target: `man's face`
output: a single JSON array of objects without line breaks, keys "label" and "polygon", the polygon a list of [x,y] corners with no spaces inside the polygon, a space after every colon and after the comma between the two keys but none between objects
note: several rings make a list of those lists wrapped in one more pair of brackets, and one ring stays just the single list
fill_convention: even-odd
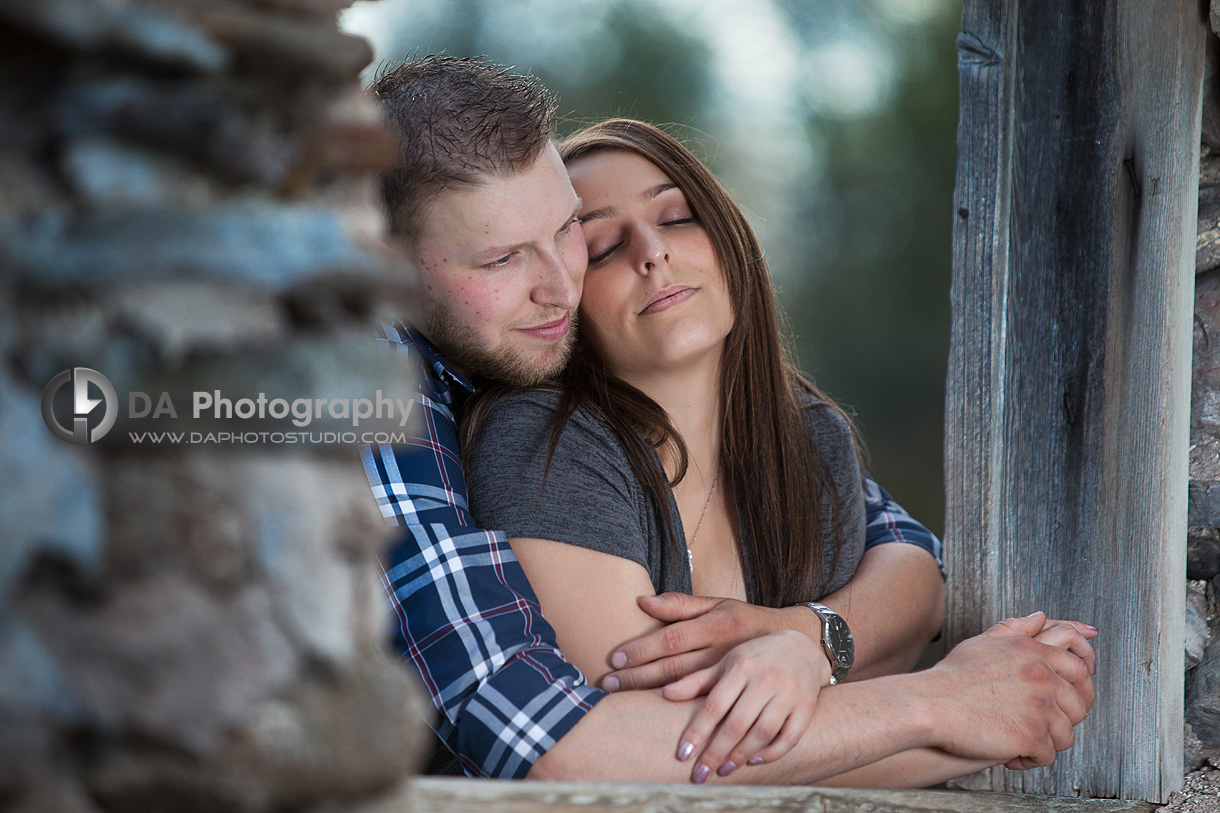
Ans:
[{"label": "man's face", "polygon": [[555,147],[549,144],[530,169],[510,176],[489,178],[478,184],[444,191],[430,204],[415,245],[425,288],[424,332],[448,358],[466,372],[524,385],[536,383],[560,371],[566,363],[575,335],[575,319],[588,257],[578,218],[579,203]]}]

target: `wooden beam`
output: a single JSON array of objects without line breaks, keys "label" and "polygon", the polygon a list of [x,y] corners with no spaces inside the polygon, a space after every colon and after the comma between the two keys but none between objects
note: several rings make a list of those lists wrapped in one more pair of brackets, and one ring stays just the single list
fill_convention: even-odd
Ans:
[{"label": "wooden beam", "polygon": [[1198,0],[965,0],[959,48],[961,108],[954,236],[953,322],[946,405],[947,552],[950,586],[947,636],[951,645],[1002,618],[1038,610],[1099,625],[1097,699],[1090,718],[1077,728],[1077,744],[1047,769],[1016,773],[999,768],[957,782],[958,787],[1164,802],[1182,781],[1184,577],[1192,303],[1205,16]]},{"label": "wooden beam", "polygon": [[705,813],[755,813],[762,810],[777,813],[1001,813],[1153,813],[1153,805],[1129,801],[1067,799],[978,792],[767,787],[618,784],[516,782],[425,777],[411,780],[408,795],[412,809],[437,813],[570,813],[577,811],[598,811],[606,813],[677,813],[684,810]]}]

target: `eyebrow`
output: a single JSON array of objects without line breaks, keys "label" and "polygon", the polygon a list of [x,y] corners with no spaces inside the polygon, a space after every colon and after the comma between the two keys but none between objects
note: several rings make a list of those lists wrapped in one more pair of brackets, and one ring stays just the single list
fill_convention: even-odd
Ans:
[{"label": "eyebrow", "polygon": [[[678,188],[676,183],[668,180],[645,190],[640,197],[645,201],[651,201],[667,191]],[[583,222],[614,216],[620,212],[616,206],[607,206],[588,212],[579,219]]]},{"label": "eyebrow", "polygon": [[[479,256],[488,258],[494,260],[504,256],[514,251],[529,245],[531,241],[526,241],[521,243],[502,246],[497,246],[489,247],[485,250],[480,252]],[[578,214],[583,202],[581,198],[577,196],[573,207],[564,222],[565,225],[571,222],[574,217],[578,219]],[[563,228],[563,224],[556,231],[557,234]]]}]

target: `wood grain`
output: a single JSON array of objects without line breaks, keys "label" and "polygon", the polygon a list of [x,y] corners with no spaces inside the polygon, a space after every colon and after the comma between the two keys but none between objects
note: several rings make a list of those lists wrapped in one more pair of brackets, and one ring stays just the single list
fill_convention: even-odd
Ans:
[{"label": "wood grain", "polygon": [[440,778],[411,779],[411,809],[436,813],[570,813],[577,811],[603,811],[607,813],[676,813],[681,810],[705,813],[753,813],[760,810],[775,813],[985,813],[1152,813],[1154,806],[1145,803],[1111,800],[1087,800],[962,791],[838,789],[770,787],[698,787],[687,785],[604,784],[519,782]]},{"label": "wood grain", "polygon": [[995,769],[958,781],[958,787],[1163,802],[1182,780],[1184,578],[1192,303],[1205,17],[1197,1],[1166,0],[1066,1],[966,0],[959,46],[961,97],[954,221],[953,323],[946,401],[946,545],[950,584],[947,635],[950,645],[1004,618],[1038,610],[1099,625],[1097,699],[1091,715],[1077,730],[1077,744],[1048,768],[1024,773]]}]

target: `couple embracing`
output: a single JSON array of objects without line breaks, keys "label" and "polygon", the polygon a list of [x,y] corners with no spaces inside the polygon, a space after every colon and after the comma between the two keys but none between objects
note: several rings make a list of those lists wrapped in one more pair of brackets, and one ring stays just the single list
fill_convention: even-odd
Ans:
[{"label": "couple embracing", "polygon": [[673,137],[646,123],[622,119],[600,122],[557,143],[554,100],[535,81],[477,60],[425,56],[380,76],[372,89],[401,145],[399,160],[382,177],[390,231],[418,264],[424,294],[419,323],[387,326],[385,340],[420,363],[425,426],[411,443],[363,449],[365,468],[384,515],[404,528],[382,563],[397,617],[395,644],[402,659],[416,669],[439,711],[437,733],[468,775],[588,780],[923,786],[1001,763],[1017,769],[1046,765],[1068,746],[1093,701],[1093,626],[1034,615],[1005,621],[958,646],[932,669],[906,674],[942,622],[944,588],[939,543],[863,471],[849,418],[791,366],[763,252],[741,210],[704,165]]}]

